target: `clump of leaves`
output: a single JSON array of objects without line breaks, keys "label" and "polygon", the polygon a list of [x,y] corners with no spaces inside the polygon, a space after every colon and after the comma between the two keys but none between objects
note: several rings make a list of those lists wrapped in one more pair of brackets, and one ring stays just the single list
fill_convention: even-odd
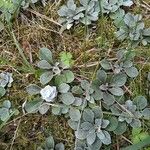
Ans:
[{"label": "clump of leaves", "polygon": [[66,65],[66,61],[54,62],[52,54],[50,50],[46,48],[41,48],[39,53],[40,61],[38,63],[38,67],[43,70],[44,74],[43,72],[41,76],[40,75],[40,80],[41,84],[45,85],[45,84],[49,83],[55,76],[55,84],[58,85],[62,84],[63,83],[71,83],[74,79],[74,73],[73,75],[72,71],[68,70],[68,61]]},{"label": "clump of leaves", "polygon": [[130,13],[127,13],[124,17],[123,21],[122,26],[120,26],[118,31],[116,33],[116,38],[117,36],[118,40],[122,40],[122,41],[126,39],[130,40],[133,43],[131,44],[135,46],[137,45],[141,42],[144,45],[148,45],[146,44],[150,43],[150,30],[149,28],[145,28],[144,26],[144,22],[142,20],[142,16],[140,15],[134,15]]},{"label": "clump of leaves", "polygon": [[126,74],[128,77],[133,78],[137,77],[138,76],[138,72],[137,68],[133,65],[133,60],[135,55],[133,51],[121,50],[117,52],[116,56],[116,60],[114,61],[110,61],[106,59],[104,59],[101,61],[101,65],[103,69],[108,70],[112,70],[114,74]]},{"label": "clump of leaves", "polygon": [[11,87],[13,81],[12,74],[12,73],[7,72],[3,72],[1,73],[0,74],[0,97],[4,96],[6,92],[5,87]]},{"label": "clump of leaves", "polygon": [[42,145],[37,148],[37,150],[65,150],[65,147],[63,143],[59,143],[55,144],[55,142],[53,136],[50,136],[46,138],[44,143]]},{"label": "clump of leaves", "polygon": [[14,115],[17,115],[19,113],[17,109],[13,108],[11,108],[12,106],[11,102],[8,100],[4,100],[6,101],[3,101],[2,105],[0,107],[0,129],[4,126],[9,119]]}]

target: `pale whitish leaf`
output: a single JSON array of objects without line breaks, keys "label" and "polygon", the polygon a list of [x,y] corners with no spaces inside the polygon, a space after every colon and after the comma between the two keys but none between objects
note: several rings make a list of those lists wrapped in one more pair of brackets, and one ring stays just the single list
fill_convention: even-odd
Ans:
[{"label": "pale whitish leaf", "polygon": [[41,87],[38,86],[34,84],[30,84],[30,85],[26,87],[26,91],[31,95],[35,95],[40,93]]},{"label": "pale whitish leaf", "polygon": [[123,67],[126,68],[132,67],[133,63],[132,61],[128,60],[127,60],[123,63]]},{"label": "pale whitish leaf", "polygon": [[85,122],[81,123],[81,129],[85,130],[89,130],[93,128],[93,125],[89,122]]},{"label": "pale whitish leaf", "polygon": [[134,17],[131,13],[127,13],[124,18],[124,21],[127,26],[132,27],[136,25],[136,23],[134,19]]},{"label": "pale whitish leaf", "polygon": [[41,84],[45,85],[46,84],[51,81],[53,77],[53,73],[50,71],[48,71],[44,73],[40,76],[40,80]]},{"label": "pale whitish leaf", "polygon": [[60,98],[63,103],[67,105],[71,105],[73,102],[74,104],[75,98],[72,94],[73,93],[68,92],[68,93],[61,94]]},{"label": "pale whitish leaf", "polygon": [[40,48],[39,55],[39,56],[41,60],[45,60],[50,63],[53,63],[52,53],[48,48],[42,47],[44,48]]},{"label": "pale whitish leaf", "polygon": [[83,140],[86,139],[88,132],[80,129],[76,131],[75,130],[75,135],[77,139]]},{"label": "pale whitish leaf", "polygon": [[69,111],[69,107],[65,105],[62,107],[61,113],[64,114],[68,113]]},{"label": "pale whitish leaf", "polygon": [[66,79],[66,83],[71,83],[74,79],[75,78],[73,72],[68,70],[64,71],[63,70],[63,75],[64,75]]},{"label": "pale whitish leaf", "polygon": [[48,149],[52,149],[51,148],[53,149],[55,144],[54,141],[53,137],[52,136],[48,136],[50,137],[46,138],[46,147],[47,145]]},{"label": "pale whitish leaf", "polygon": [[8,109],[11,107],[11,102],[8,100],[6,100],[3,102],[3,106]]},{"label": "pale whitish leaf", "polygon": [[138,96],[134,98],[133,101],[135,105],[136,105],[138,110],[142,110],[143,109],[148,105],[147,100],[144,96]]},{"label": "pale whitish leaf", "polygon": [[76,121],[80,120],[81,116],[81,114],[79,110],[75,108],[70,108],[69,113],[70,118],[74,121]]},{"label": "pale whitish leaf", "polygon": [[107,78],[107,73],[103,70],[98,70],[97,73],[97,79],[101,81],[101,82],[105,82]]},{"label": "pale whitish leaf", "polygon": [[150,108],[146,108],[142,111],[142,115],[143,115],[145,119],[149,120],[150,118]]},{"label": "pale whitish leaf", "polygon": [[103,59],[100,64],[101,64],[101,65],[105,70],[109,70],[112,69],[111,64],[107,59]]},{"label": "pale whitish leaf", "polygon": [[91,132],[93,133],[89,133],[86,138],[88,144],[91,145],[95,142],[96,138],[96,136],[95,132]]},{"label": "pale whitish leaf", "polygon": [[39,64],[37,64],[39,68],[44,69],[51,69],[52,67],[46,60],[42,60],[37,63]]},{"label": "pale whitish leaf", "polygon": [[116,117],[112,116],[113,117],[109,117],[108,119],[110,122],[106,129],[109,131],[113,131],[117,128],[118,124],[118,119]]},{"label": "pale whitish leaf", "polygon": [[92,110],[90,109],[85,109],[83,112],[83,120],[89,122],[93,123],[94,119],[94,114]]},{"label": "pale whitish leaf", "polygon": [[138,72],[137,68],[133,67],[129,67],[131,68],[125,68],[125,71],[128,76],[132,78],[134,78],[138,76]]},{"label": "pale whitish leaf", "polygon": [[146,36],[150,36],[150,28],[145,29],[143,31],[143,35]]},{"label": "pale whitish leaf", "polygon": [[65,150],[65,147],[63,143],[58,143],[57,145],[56,143],[55,150]]},{"label": "pale whitish leaf", "polygon": [[107,131],[103,130],[102,133],[103,131],[104,136],[105,137],[100,139],[103,144],[107,145],[111,144],[111,137],[109,133]]},{"label": "pale whitish leaf", "polygon": [[0,119],[3,121],[7,120],[9,117],[9,109],[5,108],[0,108]]},{"label": "pale whitish leaf", "polygon": [[81,84],[82,89],[86,90],[90,88],[90,84],[87,80],[83,80],[82,79]]},{"label": "pale whitish leaf", "polygon": [[70,87],[68,84],[64,83],[63,82],[60,86],[59,84],[58,91],[61,93],[67,93],[69,91]]},{"label": "pale whitish leaf", "polygon": [[104,92],[103,94],[103,98],[104,102],[108,105],[112,105],[115,101],[115,97],[107,92]]},{"label": "pale whitish leaf", "polygon": [[4,88],[0,86],[0,97],[4,96],[6,92],[6,90]]},{"label": "pale whitish leaf", "polygon": [[124,95],[124,92],[121,88],[117,87],[112,87],[114,88],[110,88],[109,90],[112,94],[116,96],[120,96]]},{"label": "pale whitish leaf", "polygon": [[119,31],[115,32],[115,34],[118,40],[122,40],[123,42],[124,38],[125,40],[128,35],[125,30],[121,29]]},{"label": "pale whitish leaf", "polygon": [[39,107],[41,106],[42,102],[41,100],[32,100],[34,101],[27,102],[25,105],[25,110],[29,113],[33,113],[37,112]]},{"label": "pale whitish leaf", "polygon": [[131,0],[124,0],[123,2],[123,6],[128,6],[129,7],[133,5],[133,1]]},{"label": "pale whitish leaf", "polygon": [[77,130],[78,124],[79,123],[70,119],[68,120],[68,124],[73,130]]},{"label": "pale whitish leaf", "polygon": [[126,122],[119,122],[117,128],[113,131],[116,135],[120,135],[124,133],[127,129],[127,127]]},{"label": "pale whitish leaf", "polygon": [[112,85],[119,86],[119,87],[125,85],[126,81],[127,81],[127,77],[126,74],[118,74],[114,76],[111,83]]},{"label": "pale whitish leaf", "polygon": [[43,103],[39,108],[38,111],[39,109],[40,114],[45,115],[43,114],[47,113],[48,109],[49,111],[50,106],[46,104]]}]

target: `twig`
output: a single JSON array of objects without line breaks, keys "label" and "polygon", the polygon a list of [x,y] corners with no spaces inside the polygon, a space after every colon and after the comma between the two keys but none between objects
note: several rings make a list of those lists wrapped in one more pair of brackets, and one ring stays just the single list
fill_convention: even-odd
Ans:
[{"label": "twig", "polygon": [[26,10],[34,14],[35,14],[35,15],[47,20],[61,27],[62,25],[50,18],[42,14],[40,14],[40,13],[30,9],[28,9]]}]

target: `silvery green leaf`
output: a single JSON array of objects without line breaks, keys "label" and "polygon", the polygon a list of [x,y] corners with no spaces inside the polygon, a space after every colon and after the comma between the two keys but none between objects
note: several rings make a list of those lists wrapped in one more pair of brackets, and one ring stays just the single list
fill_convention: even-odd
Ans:
[{"label": "silvery green leaf", "polygon": [[106,129],[109,131],[113,131],[117,128],[118,124],[118,119],[116,117],[112,116],[110,117],[108,118],[110,119],[108,119],[110,123],[109,124]]},{"label": "silvery green leaf", "polygon": [[101,65],[105,70],[109,70],[112,69],[111,63],[106,59],[103,59],[100,64],[101,64]]},{"label": "silvery green leaf", "polygon": [[133,67],[129,67],[131,68],[126,68],[124,69],[126,73],[129,77],[134,78],[138,76],[138,72],[137,68]]},{"label": "silvery green leaf", "polygon": [[145,117],[143,118],[149,120],[150,118],[150,108],[146,108],[142,111],[142,115]]},{"label": "silvery green leaf", "polygon": [[81,80],[81,85],[82,89],[87,90],[90,88],[90,83],[86,80]]},{"label": "silvery green leaf", "polygon": [[[100,150],[100,149],[102,145],[102,143],[97,137],[95,141],[92,145],[88,145],[88,150]],[[82,150],[83,150],[83,149],[82,148]]]},{"label": "silvery green leaf", "polygon": [[75,10],[76,8],[76,3],[75,5],[74,0],[68,0],[67,5],[68,8],[72,10]]},{"label": "silvery green leaf", "polygon": [[61,113],[63,114],[67,114],[69,111],[69,107],[65,105],[62,107]]},{"label": "silvery green leaf", "polygon": [[57,145],[56,143],[55,150],[65,150],[65,147],[63,143],[58,143]]},{"label": "silvery green leaf", "polygon": [[4,107],[8,109],[12,108],[11,107],[11,102],[9,100],[5,100],[3,103],[3,107]]},{"label": "silvery green leaf", "polygon": [[138,96],[134,98],[133,101],[136,106],[137,106],[137,110],[142,110],[143,109],[148,105],[147,100],[144,96]]},{"label": "silvery green leaf", "polygon": [[85,7],[87,7],[89,2],[90,1],[84,0],[80,0],[80,4],[84,6]]},{"label": "silvery green leaf", "polygon": [[53,137],[52,136],[48,136],[50,137],[46,138],[46,143],[45,141],[46,144],[46,148],[47,146],[49,150],[50,149],[52,148],[53,149],[55,144],[54,141]]},{"label": "silvery green leaf", "polygon": [[145,47],[148,43],[146,39],[143,39],[142,42],[142,43]]},{"label": "silvery green leaf", "polygon": [[143,35],[146,36],[150,36],[150,28],[147,28],[143,30]]},{"label": "silvery green leaf", "polygon": [[150,72],[148,72],[148,78],[147,76],[149,82],[150,80]]},{"label": "silvery green leaf", "polygon": [[127,78],[126,74],[123,74],[122,73],[118,74],[114,75],[114,76],[111,83],[112,85],[119,86],[119,87],[124,86],[127,80]]},{"label": "silvery green leaf", "polygon": [[33,113],[37,112],[42,103],[42,100],[35,100],[28,102],[24,105],[26,106],[24,107],[27,113]]},{"label": "silvery green leaf", "polygon": [[111,112],[115,114],[119,114],[123,111],[121,111],[119,106],[117,105],[119,104],[113,104],[110,108]]},{"label": "silvery green leaf", "polygon": [[122,41],[126,39],[128,36],[127,32],[125,30],[121,29],[115,33],[116,37],[118,40],[122,40]]},{"label": "silvery green leaf", "polygon": [[91,145],[95,142],[96,138],[96,136],[95,132],[91,132],[93,133],[89,133],[86,138],[88,144]]},{"label": "silvery green leaf", "polygon": [[4,88],[5,87],[0,86],[0,97],[3,97],[5,95],[6,91]]},{"label": "silvery green leaf", "polygon": [[106,128],[109,124],[110,123],[109,120],[103,119],[102,118],[102,123],[101,127],[104,128]]},{"label": "silvery green leaf", "polygon": [[68,84],[64,83],[63,82],[60,86],[59,84],[58,91],[61,93],[67,93],[69,91],[70,87]]},{"label": "silvery green leaf", "polygon": [[81,106],[83,102],[83,100],[81,98],[77,97],[75,97],[75,101],[74,101],[73,105],[77,106]]},{"label": "silvery green leaf", "polygon": [[124,6],[128,6],[129,7],[133,5],[133,1],[131,0],[124,0],[122,5]]},{"label": "silvery green leaf", "polygon": [[67,16],[67,12],[68,10],[67,6],[63,5],[63,7],[62,5],[58,11],[59,16],[63,16],[61,17],[66,16]]},{"label": "silvery green leaf", "polygon": [[80,120],[81,116],[81,114],[79,110],[75,108],[70,108],[69,113],[70,118],[74,121],[76,121]]},{"label": "silvery green leaf", "polygon": [[64,71],[63,70],[63,75],[64,75],[66,79],[66,83],[70,83],[73,82],[74,78],[75,78],[73,72],[68,70]]},{"label": "silvery green leaf", "polygon": [[94,117],[97,118],[103,118],[103,114],[102,109],[98,106],[96,106],[92,108],[92,110],[94,113]]},{"label": "silvery green leaf", "polygon": [[76,131],[75,130],[75,135],[77,139],[83,140],[86,139],[88,132],[80,129]]},{"label": "silvery green leaf", "polygon": [[102,98],[102,94],[103,96],[102,90],[101,92],[98,88],[98,90],[95,90],[93,94],[91,96],[96,100],[101,100]]},{"label": "silvery green leaf", "polygon": [[45,114],[46,114],[50,107],[50,106],[44,103],[39,107],[38,111],[39,109],[40,114],[44,115]]},{"label": "silvery green leaf", "polygon": [[81,128],[81,129],[85,130],[89,130],[94,127],[93,126],[90,122],[84,122],[83,123],[82,122],[80,126]]},{"label": "silvery green leaf", "polygon": [[107,77],[107,73],[103,70],[98,70],[97,73],[97,79],[104,83],[106,81]]},{"label": "silvery green leaf", "polygon": [[42,60],[38,62],[37,66],[42,69],[51,69],[52,67],[46,60]]},{"label": "silvery green leaf", "polygon": [[126,131],[127,127],[126,122],[119,122],[117,128],[113,131],[116,135],[120,135],[124,133]]},{"label": "silvery green leaf", "polygon": [[57,107],[52,107],[52,113],[55,115],[60,115],[61,111],[61,107],[59,106],[55,106]]},{"label": "silvery green leaf", "polygon": [[116,96],[120,96],[124,95],[124,90],[123,92],[122,88],[115,86],[117,87],[110,88],[109,90],[112,94]]},{"label": "silvery green leaf", "polygon": [[75,99],[76,98],[72,95],[73,94],[69,92],[67,93],[61,94],[60,98],[62,102],[66,105],[70,105],[74,103]]},{"label": "silvery green leaf", "polygon": [[115,101],[115,97],[111,94],[107,93],[109,92],[105,92],[103,93],[103,97],[104,103],[106,103],[108,105],[112,105]]},{"label": "silvery green leaf", "polygon": [[107,145],[111,144],[111,137],[109,133],[106,131],[104,130],[102,131],[105,137],[106,138],[102,138],[100,139],[103,144]]},{"label": "silvery green leaf", "polygon": [[130,122],[131,127],[136,128],[142,127],[141,126],[141,121],[138,119],[133,119],[131,123]]},{"label": "silvery green leaf", "polygon": [[90,109],[85,109],[83,112],[83,120],[89,122],[93,123],[94,119],[94,114],[92,110]]},{"label": "silvery green leaf", "polygon": [[124,21],[127,26],[132,27],[136,26],[136,23],[134,17],[131,13],[127,13],[124,18]]},{"label": "silvery green leaf", "polygon": [[44,48],[40,48],[39,55],[39,56],[41,60],[45,60],[50,63],[53,63],[52,53],[48,48],[42,47]]},{"label": "silvery green leaf", "polygon": [[81,87],[79,86],[73,86],[71,92],[72,90],[72,93],[80,95],[83,94],[83,91]]},{"label": "silvery green leaf", "polygon": [[130,39],[134,41],[138,41],[141,35],[139,31],[132,31],[134,32],[130,32],[129,35]]},{"label": "silvery green leaf", "polygon": [[46,84],[51,81],[54,75],[53,74],[51,71],[48,71],[44,73],[40,76],[40,80],[41,84],[45,85]]},{"label": "silvery green leaf", "polygon": [[0,119],[3,121],[7,120],[9,117],[9,109],[5,108],[0,108]]},{"label": "silvery green leaf", "polygon": [[105,138],[105,136],[103,132],[103,130],[101,130],[97,132],[97,135],[100,140]]},{"label": "silvery green leaf", "polygon": [[42,88],[34,84],[30,84],[30,85],[26,87],[26,91],[31,95],[35,95],[40,93],[41,89]]},{"label": "silvery green leaf", "polygon": [[56,76],[55,77],[55,84],[58,85],[63,84],[61,83],[66,83],[66,79],[65,75],[61,74]]},{"label": "silvery green leaf", "polygon": [[133,62],[129,60],[128,60],[124,62],[123,65],[124,68],[128,68],[133,66]]},{"label": "silvery green leaf", "polygon": [[78,122],[74,121],[73,122],[70,118],[68,121],[68,125],[74,130],[77,130],[78,124]]}]

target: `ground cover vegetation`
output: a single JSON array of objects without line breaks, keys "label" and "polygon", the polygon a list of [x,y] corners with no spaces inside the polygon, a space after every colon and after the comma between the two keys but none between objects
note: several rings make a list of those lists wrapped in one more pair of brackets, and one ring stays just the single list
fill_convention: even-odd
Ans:
[{"label": "ground cover vegetation", "polygon": [[150,6],[149,1],[117,0],[69,0],[65,1],[61,0],[0,0],[0,7],[0,82],[0,141],[1,149],[20,150],[28,149],[43,150],[101,150],[99,149],[109,150],[113,149],[120,150],[150,150],[150,95],[150,67],[149,63],[150,51]]}]

